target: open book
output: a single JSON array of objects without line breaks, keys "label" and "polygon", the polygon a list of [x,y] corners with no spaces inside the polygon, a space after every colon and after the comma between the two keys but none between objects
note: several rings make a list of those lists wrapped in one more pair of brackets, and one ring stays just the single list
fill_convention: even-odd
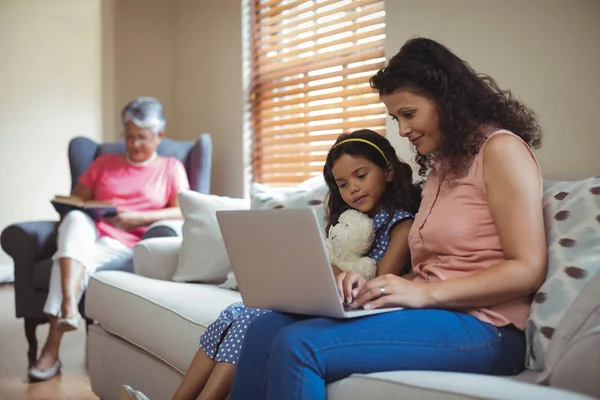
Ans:
[{"label": "open book", "polygon": [[91,216],[93,220],[97,221],[105,217],[112,216],[117,214],[117,209],[113,204],[105,202],[95,201],[93,200],[85,202],[81,199],[75,196],[66,196],[56,195],[51,201],[51,202],[55,209],[59,214],[63,215],[74,209],[80,210]]}]

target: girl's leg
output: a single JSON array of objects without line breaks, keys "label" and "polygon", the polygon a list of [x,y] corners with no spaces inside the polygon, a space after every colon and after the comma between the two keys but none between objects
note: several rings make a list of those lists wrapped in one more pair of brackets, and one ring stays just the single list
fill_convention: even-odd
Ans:
[{"label": "girl's leg", "polygon": [[182,381],[172,398],[172,400],[195,400],[203,389],[211,376],[216,364],[205,352],[202,348],[199,348],[196,353],[189,366]]},{"label": "girl's leg", "polygon": [[[440,310],[404,310],[397,312],[382,314],[350,320],[338,320],[319,318],[302,321],[289,326],[273,338],[273,326],[283,320],[276,316],[266,315],[250,327],[248,337],[268,331],[268,336],[252,345],[245,343],[244,347],[249,353],[243,352],[234,384],[235,393],[242,394],[247,388],[253,392],[233,398],[262,398],[250,381],[263,379],[261,375],[266,375],[265,399],[326,399],[326,384],[342,379],[354,373],[367,373],[398,370],[432,370],[504,375],[516,374],[523,369],[525,350],[524,334],[515,328],[498,328],[465,314]],[[254,352],[269,353],[270,360],[265,371],[254,371],[245,364],[252,361]]]},{"label": "girl's leg", "polygon": [[226,399],[230,391],[231,385],[233,381],[236,366],[232,364],[224,362],[218,362],[215,366],[209,378],[197,399],[200,400],[222,400]]}]

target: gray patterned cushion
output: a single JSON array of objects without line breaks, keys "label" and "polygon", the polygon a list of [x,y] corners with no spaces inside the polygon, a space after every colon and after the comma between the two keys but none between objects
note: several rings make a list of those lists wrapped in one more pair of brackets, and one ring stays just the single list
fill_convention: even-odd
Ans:
[{"label": "gray patterned cushion", "polygon": [[548,250],[548,268],[546,281],[535,295],[526,329],[527,345],[527,368],[541,372],[545,364],[546,352],[555,330],[571,303],[600,268],[600,177],[596,177],[574,182],[559,182],[545,181],[544,186],[544,197],[543,202]]},{"label": "gray patterned cushion", "polygon": [[287,188],[273,188],[257,183],[253,183],[250,188],[251,208],[253,210],[267,209],[298,208],[311,208],[315,211],[323,229],[325,225],[325,216],[324,199],[328,192],[328,188],[322,176],[317,176],[300,183],[297,187]]}]

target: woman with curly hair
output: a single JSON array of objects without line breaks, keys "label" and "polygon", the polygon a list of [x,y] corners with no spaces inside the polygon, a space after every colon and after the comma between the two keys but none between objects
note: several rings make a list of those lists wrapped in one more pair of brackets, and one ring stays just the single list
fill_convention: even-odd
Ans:
[{"label": "woman with curly hair", "polygon": [[409,140],[416,151],[421,175],[428,175],[422,194],[422,201],[408,236],[413,273],[407,276],[383,275],[366,282],[361,279],[343,280],[341,290],[352,297],[352,306],[369,309],[400,306],[406,309],[350,320],[302,317],[272,312],[256,318],[249,326],[232,388],[231,399],[326,399],[326,384],[354,374],[401,370],[436,370],[511,376],[524,370],[525,350],[524,326],[528,315],[530,297],[544,281],[546,270],[546,247],[542,212],[541,171],[531,149],[540,145],[540,130],[533,112],[497,85],[492,78],[478,74],[466,63],[441,44],[429,39],[417,38],[409,41],[369,82],[377,90],[391,117],[397,121],[400,136]]}]

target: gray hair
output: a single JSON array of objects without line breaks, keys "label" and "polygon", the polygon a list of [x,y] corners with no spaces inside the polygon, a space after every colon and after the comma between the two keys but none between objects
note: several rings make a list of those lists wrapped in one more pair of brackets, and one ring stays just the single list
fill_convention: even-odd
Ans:
[{"label": "gray hair", "polygon": [[151,130],[155,135],[164,130],[166,124],[166,120],[164,116],[162,104],[157,99],[150,97],[139,97],[126,105],[123,109],[121,115],[123,126],[129,121],[132,121],[138,127]]}]

